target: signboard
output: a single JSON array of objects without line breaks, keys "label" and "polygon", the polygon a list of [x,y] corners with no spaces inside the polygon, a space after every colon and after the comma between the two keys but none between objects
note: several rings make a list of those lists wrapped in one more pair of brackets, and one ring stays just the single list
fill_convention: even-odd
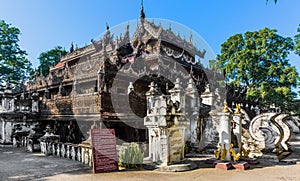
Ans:
[{"label": "signboard", "polygon": [[183,138],[179,131],[175,131],[170,135],[169,140],[170,156],[170,162],[177,162],[181,160],[183,153]]},{"label": "signboard", "polygon": [[118,170],[118,158],[116,148],[116,144],[115,133],[114,129],[92,129],[91,132],[92,143],[93,161],[93,167],[94,173],[98,173],[102,172]]}]

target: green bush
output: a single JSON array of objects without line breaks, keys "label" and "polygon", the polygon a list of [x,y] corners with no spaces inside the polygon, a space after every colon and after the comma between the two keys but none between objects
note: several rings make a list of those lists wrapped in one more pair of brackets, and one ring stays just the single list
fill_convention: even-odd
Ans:
[{"label": "green bush", "polygon": [[128,148],[127,148],[120,154],[119,159],[119,165],[126,168],[132,168],[141,169],[142,167],[143,160],[144,156],[143,152],[139,149],[139,145],[135,143],[131,143]]}]

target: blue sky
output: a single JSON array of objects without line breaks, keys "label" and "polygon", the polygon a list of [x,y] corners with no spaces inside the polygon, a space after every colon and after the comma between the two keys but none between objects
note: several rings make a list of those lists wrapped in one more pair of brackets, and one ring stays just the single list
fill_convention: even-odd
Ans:
[{"label": "blue sky", "polygon": [[[89,43],[92,38],[95,38],[105,31],[105,25],[107,21],[111,27],[132,20],[137,20],[139,16],[141,0],[88,0],[84,1],[72,0],[0,0],[0,18],[20,29],[22,33],[20,40],[21,48],[27,51],[28,57],[36,67],[38,64],[38,57],[40,53],[59,45],[69,50],[71,42],[81,47]],[[182,1],[170,0],[144,0],[145,13],[147,18],[160,18],[167,19],[178,22],[189,27],[199,34],[212,48],[215,54],[219,54],[221,45],[229,36],[239,33],[258,30],[267,27],[277,29],[279,34],[286,36],[294,36],[300,21],[300,0],[281,0],[275,5],[273,0],[266,4],[265,0],[189,0]],[[299,56],[291,55],[291,62],[300,72],[300,60]]]}]

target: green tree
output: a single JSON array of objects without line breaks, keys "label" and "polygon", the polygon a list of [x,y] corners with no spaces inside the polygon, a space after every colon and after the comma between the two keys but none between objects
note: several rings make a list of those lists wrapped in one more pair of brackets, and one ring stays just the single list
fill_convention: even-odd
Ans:
[{"label": "green tree", "polygon": [[236,87],[244,87],[247,89],[246,96],[248,98],[259,98],[261,104],[270,104],[274,103],[284,109],[288,108],[287,103],[291,101],[296,95],[292,90],[292,88],[297,86],[297,82],[299,77],[295,67],[290,65],[289,62],[288,55],[293,49],[294,44],[292,39],[283,37],[277,34],[275,30],[265,28],[261,30],[252,32],[247,32],[243,34],[237,34],[230,37],[227,41],[222,44],[221,54],[217,56],[218,64],[225,73],[227,79],[230,84]]},{"label": "green tree", "polygon": [[45,76],[47,76],[49,73],[50,66],[55,66],[60,60],[61,56],[63,56],[67,54],[67,51],[61,48],[63,47],[60,46],[58,46],[54,48],[45,52],[42,52],[39,57],[40,65],[38,66],[38,70]]},{"label": "green tree", "polygon": [[8,80],[14,85],[15,85],[28,78],[30,70],[31,72],[32,70],[32,65],[30,61],[26,58],[26,51],[20,49],[19,44],[19,39],[20,31],[19,29],[8,24],[3,20],[0,20],[0,84],[4,85],[3,84],[4,82]]},{"label": "green tree", "polygon": [[297,35],[296,34],[294,38],[295,42],[295,53],[299,55],[300,57],[300,23],[297,30],[298,34]]}]

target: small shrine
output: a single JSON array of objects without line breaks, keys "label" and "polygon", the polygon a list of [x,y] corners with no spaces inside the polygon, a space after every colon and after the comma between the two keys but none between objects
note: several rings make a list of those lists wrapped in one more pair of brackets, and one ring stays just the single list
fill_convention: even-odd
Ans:
[{"label": "small shrine", "polygon": [[19,91],[15,91],[10,84],[8,80],[4,89],[0,90],[0,103],[1,101],[0,110],[0,144],[8,145],[12,145],[18,146],[22,144],[25,145],[25,137],[29,135],[31,128],[37,123],[37,119],[39,115],[39,108],[38,110],[39,105],[38,96],[39,96],[37,92],[24,92],[23,90]]}]

